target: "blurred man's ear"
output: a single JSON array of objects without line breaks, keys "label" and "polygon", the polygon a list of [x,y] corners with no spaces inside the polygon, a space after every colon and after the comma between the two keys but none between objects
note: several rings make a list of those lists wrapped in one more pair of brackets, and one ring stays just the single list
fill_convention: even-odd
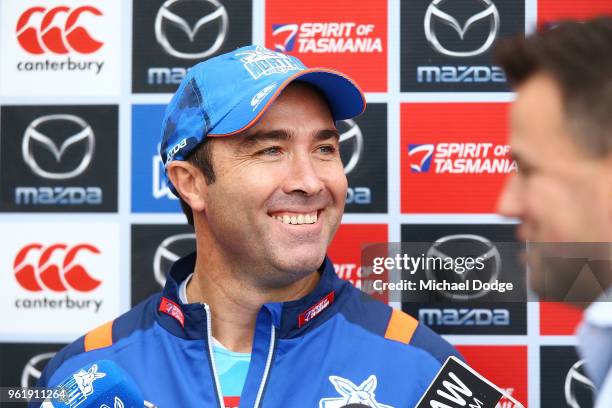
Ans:
[{"label": "blurred man's ear", "polygon": [[182,199],[190,206],[193,212],[201,212],[205,210],[206,206],[206,196],[207,184],[203,174],[200,170],[190,163],[186,161],[173,161],[168,165],[167,172],[168,177],[179,194]]}]

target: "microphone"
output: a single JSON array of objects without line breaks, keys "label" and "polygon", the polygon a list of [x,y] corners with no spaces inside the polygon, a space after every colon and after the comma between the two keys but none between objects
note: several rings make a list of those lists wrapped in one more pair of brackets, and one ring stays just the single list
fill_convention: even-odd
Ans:
[{"label": "microphone", "polygon": [[420,400],[415,408],[495,408],[502,399],[514,405],[503,405],[515,408],[525,408],[521,403],[456,357],[450,355]]},{"label": "microphone", "polygon": [[133,379],[114,362],[107,360],[101,360],[88,364],[66,378],[53,389],[59,390],[60,398],[46,399],[39,408],[69,408],[74,407],[85,408],[89,407],[102,408],[155,408],[153,404],[145,401]]}]

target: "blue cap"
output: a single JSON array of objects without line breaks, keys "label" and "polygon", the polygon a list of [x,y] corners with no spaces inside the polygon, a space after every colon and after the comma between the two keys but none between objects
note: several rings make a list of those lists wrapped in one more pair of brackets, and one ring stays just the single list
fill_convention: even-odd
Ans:
[{"label": "blue cap", "polygon": [[[160,147],[160,153],[165,169],[172,160],[183,160],[207,137],[219,137],[237,134],[253,126],[288,84],[295,80],[309,83],[320,89],[327,99],[334,121],[355,117],[363,112],[366,104],[364,95],[356,83],[344,74],[330,69],[322,68],[308,68],[296,57],[270,50],[260,46],[250,45],[197,64],[188,71],[166,109],[162,127],[162,139]],[[169,180],[168,185],[174,193],[175,191]]]}]

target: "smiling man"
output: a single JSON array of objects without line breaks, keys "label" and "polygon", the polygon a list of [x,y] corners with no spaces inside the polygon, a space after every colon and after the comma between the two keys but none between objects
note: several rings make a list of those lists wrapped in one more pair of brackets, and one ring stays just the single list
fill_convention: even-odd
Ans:
[{"label": "smiling man", "polygon": [[167,108],[162,133],[161,154],[172,191],[179,196],[189,223],[195,227],[197,252],[174,263],[164,289],[124,315],[84,336],[58,354],[41,376],[41,385],[52,385],[88,362],[103,359],[114,360],[134,378],[146,399],[162,407],[178,406],[223,407],[361,407],[382,408],[415,406],[446,358],[457,353],[446,341],[408,315],[373,300],[337,276],[326,251],[342,219],[347,183],[339,153],[339,135],[334,122],[359,115],[365,108],[364,96],[352,80],[340,73],[325,69],[307,69],[297,58],[251,45],[200,63],[190,70]]}]

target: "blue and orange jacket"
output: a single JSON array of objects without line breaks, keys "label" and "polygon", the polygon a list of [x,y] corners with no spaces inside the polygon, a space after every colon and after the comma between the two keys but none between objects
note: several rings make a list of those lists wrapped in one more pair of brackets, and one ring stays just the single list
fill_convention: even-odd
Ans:
[{"label": "blue and orange jacket", "polygon": [[[326,259],[320,271],[321,275],[318,285],[310,294],[299,300],[263,305],[257,317],[250,366],[239,403],[239,407],[306,407],[335,408],[350,405],[380,408],[414,407],[448,356],[458,354],[455,349],[438,335],[408,315],[373,299],[337,276],[330,260]],[[161,407],[224,407],[212,356],[210,309],[207,304],[181,304],[178,293],[179,284],[194,270],[195,253],[177,261],[169,273],[165,288],[116,319],[93,330],[63,349],[49,362],[39,381],[40,386],[54,386],[82,367],[97,360],[112,360],[120,366],[135,380],[145,399]]]}]

